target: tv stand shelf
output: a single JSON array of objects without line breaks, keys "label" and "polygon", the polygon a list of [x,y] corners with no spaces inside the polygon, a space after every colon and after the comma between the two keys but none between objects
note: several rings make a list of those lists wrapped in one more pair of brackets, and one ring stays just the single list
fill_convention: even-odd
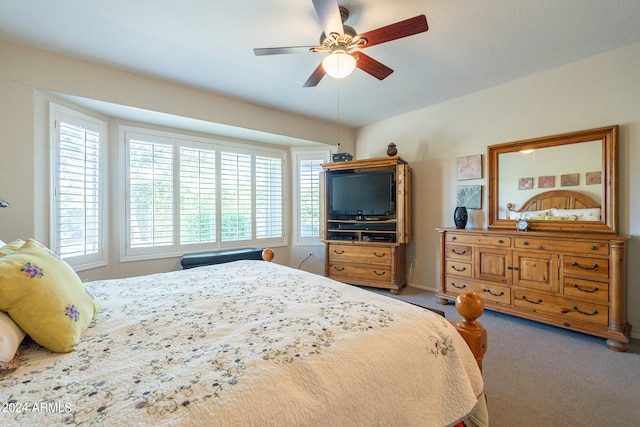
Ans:
[{"label": "tv stand shelf", "polygon": [[[412,172],[407,163],[398,156],[385,158],[323,164],[324,174],[322,189],[322,206],[321,235],[325,245],[325,273],[328,277],[350,284],[386,288],[395,294],[406,284],[406,244],[412,239],[411,230],[411,184]],[[380,194],[372,193],[376,199],[383,193],[389,197],[388,203],[395,208],[382,215],[377,214],[369,215],[359,213],[354,215],[344,214],[332,214],[332,191],[344,193],[346,188],[332,189],[332,174],[343,176],[347,174],[368,174],[388,173],[393,177],[392,191],[382,188]],[[351,206],[346,206],[350,214],[358,211]],[[348,191],[358,191],[358,188],[348,187]]]}]

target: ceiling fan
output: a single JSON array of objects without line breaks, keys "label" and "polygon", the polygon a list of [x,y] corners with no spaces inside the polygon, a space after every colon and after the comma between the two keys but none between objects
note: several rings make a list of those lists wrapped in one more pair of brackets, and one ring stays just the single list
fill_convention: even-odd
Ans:
[{"label": "ceiling fan", "polygon": [[324,52],[329,53],[302,86],[307,87],[315,87],[326,74],[339,78],[347,76],[357,67],[380,80],[389,76],[393,70],[365,54],[360,50],[379,44],[428,31],[428,26],[425,15],[421,15],[360,34],[353,28],[344,24],[349,15],[348,9],[338,5],[336,0],[312,0],[314,7],[324,31],[321,36],[319,46],[300,46],[265,48],[257,48],[253,50],[256,56],[313,52]]}]

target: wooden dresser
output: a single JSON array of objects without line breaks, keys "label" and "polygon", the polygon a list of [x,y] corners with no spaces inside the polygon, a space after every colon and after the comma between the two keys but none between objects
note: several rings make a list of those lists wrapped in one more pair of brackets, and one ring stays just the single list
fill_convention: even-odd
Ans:
[{"label": "wooden dresser", "polygon": [[[321,237],[325,244],[325,274],[332,279],[351,284],[390,289],[391,293],[396,294],[406,283],[406,244],[412,240],[411,228],[412,202],[411,196],[412,172],[408,164],[398,156],[323,164],[324,171],[321,188],[322,209],[321,222]],[[394,210],[386,215],[371,217],[360,217],[331,213],[329,206],[331,188],[329,184],[331,174],[342,174],[346,173],[363,174],[388,171],[393,177]],[[359,188],[353,188],[349,190],[357,192]]]},{"label": "wooden dresser", "polygon": [[485,300],[485,308],[605,338],[609,347],[617,351],[627,351],[631,329],[626,317],[625,278],[625,244],[629,237],[602,233],[522,232],[505,230],[438,228],[440,235],[440,283],[437,295],[443,305],[463,292],[475,292]]}]

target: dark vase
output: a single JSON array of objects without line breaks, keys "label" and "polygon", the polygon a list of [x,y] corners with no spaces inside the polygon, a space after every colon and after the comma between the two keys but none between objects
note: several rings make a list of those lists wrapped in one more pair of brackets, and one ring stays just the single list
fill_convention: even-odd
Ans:
[{"label": "dark vase", "polygon": [[455,211],[454,212],[454,221],[457,229],[465,229],[468,217],[468,216],[466,207],[456,207]]},{"label": "dark vase", "polygon": [[393,143],[388,144],[387,151],[387,155],[389,156],[393,156],[397,155],[398,152],[395,143],[391,142]]}]

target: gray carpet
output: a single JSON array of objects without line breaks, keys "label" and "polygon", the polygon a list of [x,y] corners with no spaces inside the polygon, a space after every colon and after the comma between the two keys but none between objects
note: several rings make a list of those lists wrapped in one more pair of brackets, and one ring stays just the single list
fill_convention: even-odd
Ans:
[{"label": "gray carpet", "polygon": [[[545,426],[627,426],[631,427],[640,426],[640,341],[633,339],[627,353],[620,353],[609,350],[603,339],[590,336],[491,311],[487,311],[479,320],[488,331],[488,349],[483,364],[483,373],[492,427]],[[388,290],[365,288],[381,294],[444,311],[448,320],[458,320],[459,316],[453,305],[443,306],[438,303],[434,293],[417,288],[407,287],[397,296],[391,295]]]}]

